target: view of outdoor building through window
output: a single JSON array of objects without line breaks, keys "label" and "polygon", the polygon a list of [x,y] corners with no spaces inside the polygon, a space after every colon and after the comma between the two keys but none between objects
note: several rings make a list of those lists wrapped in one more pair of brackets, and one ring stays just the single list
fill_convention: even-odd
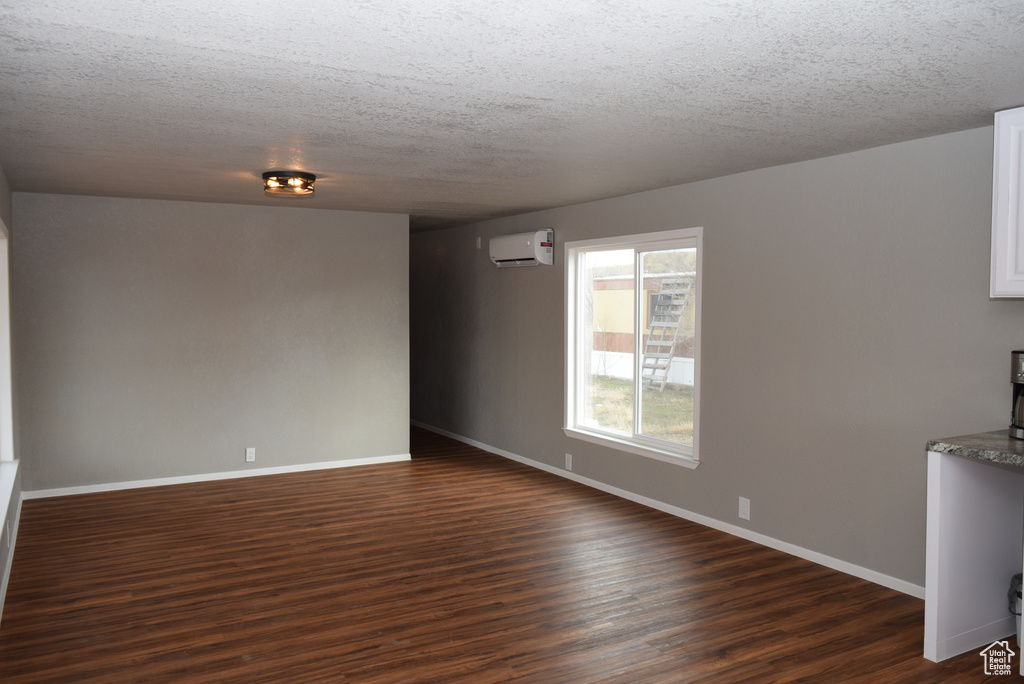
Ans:
[{"label": "view of outdoor building through window", "polygon": [[606,432],[630,437],[642,436],[684,445],[693,445],[696,248],[638,251],[631,249],[592,251],[581,254],[580,310],[581,392],[579,423]]},{"label": "view of outdoor building through window", "polygon": [[583,391],[584,424],[611,432],[633,435],[635,368],[635,252],[631,249],[588,252],[582,255],[585,294],[581,343],[589,347],[588,352],[581,360],[584,364]]}]

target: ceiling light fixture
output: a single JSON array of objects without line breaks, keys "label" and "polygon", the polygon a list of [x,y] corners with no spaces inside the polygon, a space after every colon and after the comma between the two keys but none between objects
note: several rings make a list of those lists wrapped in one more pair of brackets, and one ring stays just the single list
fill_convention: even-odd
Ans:
[{"label": "ceiling light fixture", "polygon": [[269,171],[262,174],[266,196],[281,197],[293,197],[312,196],[314,191],[315,175],[308,173],[296,171]]}]

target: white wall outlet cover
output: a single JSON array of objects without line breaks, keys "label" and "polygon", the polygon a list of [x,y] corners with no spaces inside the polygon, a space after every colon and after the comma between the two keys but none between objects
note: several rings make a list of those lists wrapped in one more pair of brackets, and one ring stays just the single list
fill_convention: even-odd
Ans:
[{"label": "white wall outlet cover", "polygon": [[256,458],[256,451],[255,447],[248,447],[245,451],[245,462],[255,462]]}]

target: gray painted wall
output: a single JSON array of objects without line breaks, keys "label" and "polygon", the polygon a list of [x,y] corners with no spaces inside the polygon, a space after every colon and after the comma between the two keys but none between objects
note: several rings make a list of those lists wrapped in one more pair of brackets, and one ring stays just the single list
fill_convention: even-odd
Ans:
[{"label": "gray painted wall", "polygon": [[[925,440],[1007,427],[1009,420],[1009,353],[1024,346],[1024,302],[988,300],[992,129],[985,128],[448,230],[412,235],[412,417],[417,420],[559,468],[571,452],[576,473],[916,584],[924,583],[926,476]],[[569,439],[562,434],[564,242],[580,239],[696,226],[705,227],[701,465],[693,471]],[[493,235],[555,227],[556,266],[498,270],[488,262],[487,241]],[[738,496],[752,499],[752,520],[747,524],[736,517]]]},{"label": "gray painted wall", "polygon": [[[14,218],[18,227],[11,244],[16,425],[25,491],[408,453],[408,216],[324,210],[14,193]],[[244,464],[244,447],[257,447],[257,463]]]}]

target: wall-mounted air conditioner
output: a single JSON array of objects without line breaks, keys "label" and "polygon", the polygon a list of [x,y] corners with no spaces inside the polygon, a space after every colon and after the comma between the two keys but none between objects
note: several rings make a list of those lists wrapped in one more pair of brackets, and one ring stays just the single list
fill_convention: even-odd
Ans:
[{"label": "wall-mounted air conditioner", "polygon": [[502,267],[536,266],[540,264],[553,265],[553,229],[545,229],[539,231],[508,235],[491,238],[490,243],[490,257],[495,266]]}]

